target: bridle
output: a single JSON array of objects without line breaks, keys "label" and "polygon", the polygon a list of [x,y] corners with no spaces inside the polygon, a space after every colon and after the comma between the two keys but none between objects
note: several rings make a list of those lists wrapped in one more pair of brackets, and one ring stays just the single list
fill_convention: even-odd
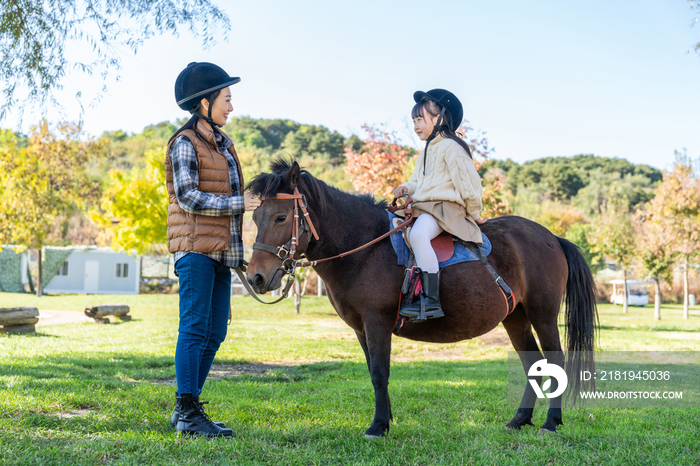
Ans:
[{"label": "bridle", "polygon": [[[275,247],[262,243],[255,242],[252,248],[266,251],[273,254],[282,260],[282,264],[278,267],[286,273],[293,273],[295,267],[298,261],[294,259],[296,252],[296,248],[299,242],[300,233],[310,232],[315,240],[320,239],[308,213],[305,196],[295,187],[294,194],[278,193],[273,197],[260,198],[263,200],[294,200],[294,216],[292,230],[292,235],[289,241],[283,245]],[[303,219],[299,215],[300,208],[303,214]]]},{"label": "bridle", "polygon": [[[293,194],[283,193],[278,193],[274,196],[262,198],[260,200],[294,200],[294,214],[291,239],[286,243],[276,247],[257,242],[253,246],[253,250],[262,250],[274,255],[282,261],[277,271],[282,271],[288,278],[281,297],[273,302],[266,303],[258,298],[239,269],[235,269],[244,285],[255,299],[264,304],[274,304],[287,297],[295,278],[295,271],[297,267],[314,267],[316,264],[349,255],[371,246],[394,233],[409,226],[414,220],[412,216],[412,200],[408,197],[402,206],[396,205],[396,198],[392,203],[392,207],[388,209],[391,213],[400,210],[405,210],[406,220],[393,229],[377,238],[355,249],[334,256],[313,261],[304,260],[303,255],[296,259],[296,250],[301,234],[308,233],[318,242],[319,237],[309,215],[305,196],[299,192],[296,186]],[[299,209],[303,213],[303,217],[299,217]],[[270,281],[275,277],[275,273],[270,276]]]}]

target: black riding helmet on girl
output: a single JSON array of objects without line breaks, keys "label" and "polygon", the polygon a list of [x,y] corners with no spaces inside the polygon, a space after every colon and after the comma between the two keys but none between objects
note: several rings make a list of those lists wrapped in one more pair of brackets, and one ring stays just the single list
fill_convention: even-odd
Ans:
[{"label": "black riding helmet on girl", "polygon": [[[421,91],[417,91],[412,95],[416,104],[413,108],[412,113],[413,118],[423,115],[424,110],[438,117],[437,121],[432,132],[426,141],[426,145],[423,152],[424,156],[423,171],[425,175],[425,160],[430,142],[439,134],[454,140],[465,149],[468,155],[472,157],[470,149],[468,145],[460,136],[456,134],[456,130],[460,127],[463,117],[463,106],[457,97],[451,92],[444,89],[437,88],[426,92]],[[434,114],[428,107],[428,102],[436,103],[439,114]]]},{"label": "black riding helmet on girl", "polygon": [[212,105],[209,105],[208,115],[205,116],[198,112],[202,98],[207,99],[210,103],[213,102],[218,91],[229,86],[240,82],[240,77],[232,77],[220,67],[214,64],[205,62],[191,62],[178,76],[175,83],[175,96],[177,104],[181,109],[188,111],[194,115],[208,122],[213,127],[219,127],[211,118]]}]

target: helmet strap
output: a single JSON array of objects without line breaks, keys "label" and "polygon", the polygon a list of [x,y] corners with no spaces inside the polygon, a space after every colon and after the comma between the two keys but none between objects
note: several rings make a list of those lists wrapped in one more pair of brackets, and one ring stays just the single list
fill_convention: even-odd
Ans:
[{"label": "helmet strap", "polygon": [[443,107],[441,111],[435,126],[434,125],[433,133],[435,134],[440,126],[442,125],[444,119],[446,108]]},{"label": "helmet strap", "polygon": [[217,90],[212,93],[207,99],[209,103],[208,110],[208,115],[206,116],[198,112],[194,112],[193,114],[204,120],[215,130],[221,126],[213,121],[212,116],[212,110],[214,98],[214,94],[219,91]]},{"label": "helmet strap", "polygon": [[445,110],[444,106],[441,111],[437,121],[430,135],[426,141],[424,152],[423,163],[423,175],[425,175],[427,154],[429,145],[432,140],[437,136],[438,132],[445,115]]}]

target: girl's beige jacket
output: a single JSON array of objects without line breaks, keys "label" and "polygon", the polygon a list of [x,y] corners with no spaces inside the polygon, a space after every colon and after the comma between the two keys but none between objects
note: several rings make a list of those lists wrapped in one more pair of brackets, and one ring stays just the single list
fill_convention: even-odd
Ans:
[{"label": "girl's beige jacket", "polygon": [[423,175],[423,153],[418,155],[414,171],[409,180],[403,184],[407,189],[408,193],[420,208],[420,202],[439,201],[446,201],[455,203],[465,208],[467,216],[475,220],[480,218],[480,213],[482,209],[482,187],[480,178],[472,160],[464,149],[456,141],[439,135],[429,144],[425,169],[425,175]]}]

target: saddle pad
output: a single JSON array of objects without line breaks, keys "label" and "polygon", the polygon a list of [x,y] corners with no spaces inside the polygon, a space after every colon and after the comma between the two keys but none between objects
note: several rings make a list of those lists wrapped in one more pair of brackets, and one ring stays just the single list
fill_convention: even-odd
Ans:
[{"label": "saddle pad", "polygon": [[[478,257],[459,241],[454,241],[454,254],[447,260],[439,263],[440,268],[464,262],[473,261],[479,261]],[[390,236],[391,242],[397,256],[397,264],[406,267],[411,253],[403,238],[402,233],[399,231]],[[486,256],[490,254],[492,247],[490,242],[486,235],[482,233],[482,239],[483,243],[480,247]],[[392,229],[398,225],[404,219],[391,213],[387,212],[390,220]]]}]

